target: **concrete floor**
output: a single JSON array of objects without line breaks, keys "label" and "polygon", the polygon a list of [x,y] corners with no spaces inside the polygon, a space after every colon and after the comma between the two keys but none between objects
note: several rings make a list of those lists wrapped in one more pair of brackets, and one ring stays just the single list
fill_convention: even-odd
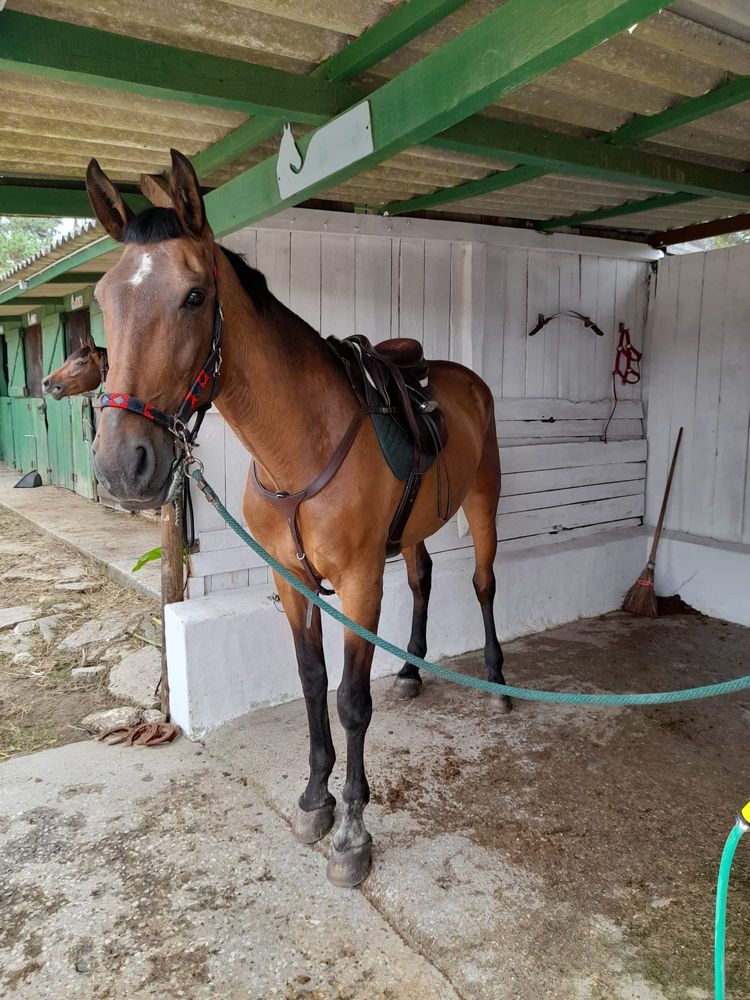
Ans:
[{"label": "concrete floor", "polygon": [[79,496],[69,490],[54,486],[44,486],[32,489],[13,489],[21,474],[0,463],[0,506],[13,511],[56,539],[77,550],[79,555],[97,564],[114,580],[160,601],[161,597],[160,565],[158,561],[147,563],[136,575],[131,572],[133,565],[142,554],[160,545],[161,533],[159,523],[122,510],[114,510]]},{"label": "concrete floor", "polygon": [[[0,995],[14,997],[194,997],[302,1000],[429,1000],[452,997],[480,1000],[709,1000],[714,878],[725,836],[750,793],[746,749],[750,702],[744,695],[658,709],[579,709],[523,703],[506,717],[493,700],[429,679],[419,701],[393,703],[388,680],[376,682],[367,757],[373,801],[366,815],[375,844],[374,871],[361,891],[334,890],[324,879],[328,839],[314,849],[294,844],[287,821],[306,776],[306,725],[299,701],[255,714],[226,728],[204,748],[182,742],[156,751],[81,744],[22,758],[0,766]],[[749,630],[696,616],[673,616],[655,622],[614,615],[581,622],[512,643],[506,649],[508,679],[521,684],[590,691],[671,689],[747,673]],[[750,998],[750,853],[741,844],[733,871],[729,924],[728,996]],[[466,671],[480,671],[478,656],[458,660]],[[343,760],[338,760],[333,789],[339,799]],[[342,748],[342,732],[334,722],[334,741]]]}]

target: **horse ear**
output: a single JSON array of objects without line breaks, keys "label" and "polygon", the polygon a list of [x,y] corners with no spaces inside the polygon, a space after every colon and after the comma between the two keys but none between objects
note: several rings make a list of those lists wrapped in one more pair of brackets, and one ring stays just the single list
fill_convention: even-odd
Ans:
[{"label": "horse ear", "polygon": [[173,205],[184,228],[187,232],[195,236],[200,236],[204,234],[207,228],[205,209],[199,185],[197,176],[189,160],[177,150],[171,149],[172,168],[170,189]]},{"label": "horse ear", "polygon": [[96,159],[91,159],[88,165],[86,173],[86,188],[96,217],[111,237],[121,243],[123,229],[127,223],[134,215],[122,199],[118,191],[103,171]]},{"label": "horse ear", "polygon": [[156,207],[173,209],[174,205],[166,182],[160,177],[147,174],[141,174],[140,179],[140,188],[145,197]]}]

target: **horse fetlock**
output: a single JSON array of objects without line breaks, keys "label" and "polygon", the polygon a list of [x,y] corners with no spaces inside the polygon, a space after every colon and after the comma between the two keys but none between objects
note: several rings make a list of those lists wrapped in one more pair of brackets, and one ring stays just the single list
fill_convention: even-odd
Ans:
[{"label": "horse fetlock", "polygon": [[366,803],[363,799],[346,804],[344,814],[340,824],[334,836],[333,843],[334,850],[340,853],[345,853],[352,850],[363,847],[371,842],[371,837],[365,826],[363,816]]}]

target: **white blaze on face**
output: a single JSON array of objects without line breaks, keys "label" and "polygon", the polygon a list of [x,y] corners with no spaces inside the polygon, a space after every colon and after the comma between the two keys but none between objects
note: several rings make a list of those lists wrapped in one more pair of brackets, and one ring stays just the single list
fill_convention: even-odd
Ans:
[{"label": "white blaze on face", "polygon": [[153,266],[151,254],[144,252],[142,256],[137,269],[130,280],[130,284],[135,287],[139,286],[147,276],[151,273]]}]

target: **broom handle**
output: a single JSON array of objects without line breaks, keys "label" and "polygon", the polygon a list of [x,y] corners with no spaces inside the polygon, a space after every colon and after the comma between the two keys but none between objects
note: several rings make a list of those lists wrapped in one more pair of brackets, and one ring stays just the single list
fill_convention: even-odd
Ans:
[{"label": "broom handle", "polygon": [[683,427],[680,427],[678,434],[668,477],[663,498],[658,520],[649,558],[649,563],[654,565],[657,549],[661,535],[674,473],[679,450],[683,431]]}]

